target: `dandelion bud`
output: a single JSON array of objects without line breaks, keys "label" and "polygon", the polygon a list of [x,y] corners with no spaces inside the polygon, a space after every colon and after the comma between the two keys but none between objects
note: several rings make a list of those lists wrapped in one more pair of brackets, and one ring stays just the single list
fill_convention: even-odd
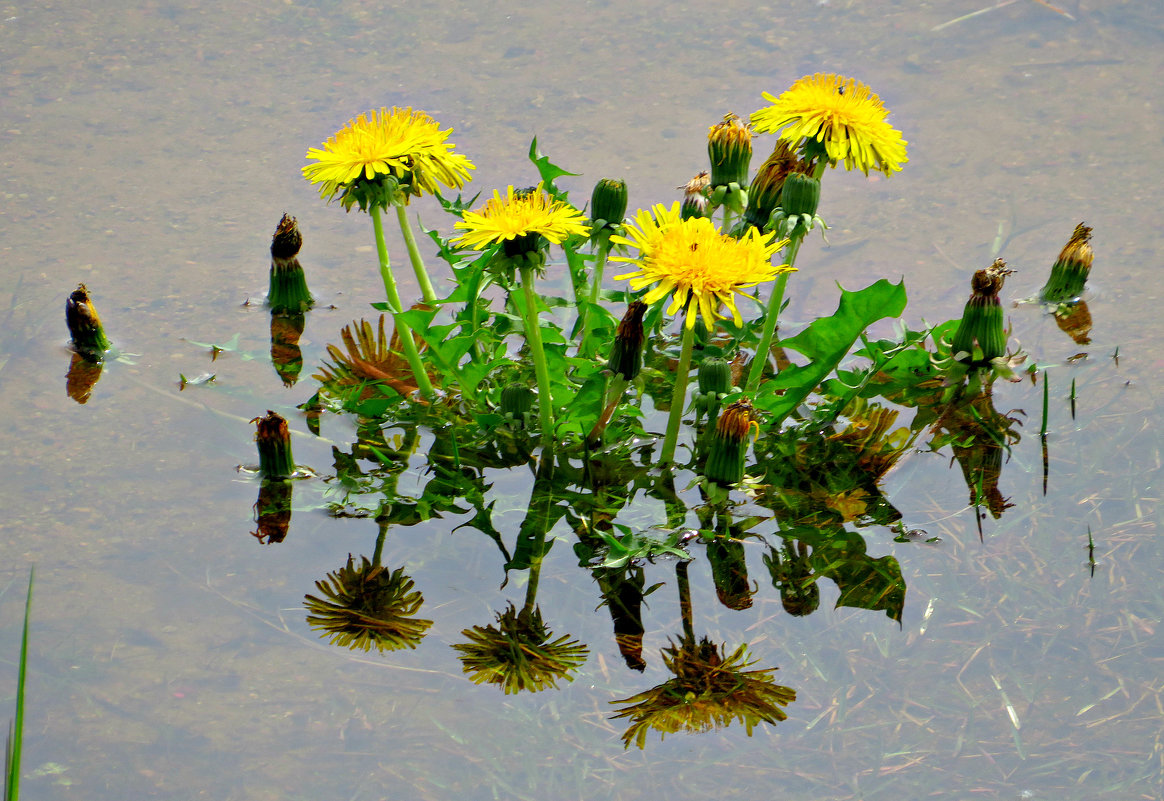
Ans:
[{"label": "dandelion bud", "polygon": [[769,554],[763,557],[773,581],[773,586],[778,589],[784,609],[792,616],[804,616],[814,612],[820,605],[820,591],[815,579],[808,548],[803,542],[784,543],[780,549],[772,548]]},{"label": "dandelion bud", "polygon": [[723,395],[731,391],[732,385],[731,365],[727,360],[717,357],[703,359],[698,370],[698,390],[701,395]]},{"label": "dandelion bud", "polygon": [[285,387],[291,387],[296,383],[303,366],[303,356],[299,341],[305,329],[305,314],[300,313],[272,314],[270,326],[270,354],[273,367],[282,380]]},{"label": "dandelion bud", "polygon": [[289,259],[297,256],[302,244],[302,237],[297,225],[297,219],[284,213],[273,236],[271,247],[271,254],[273,258],[282,259]]},{"label": "dandelion bud", "polygon": [[304,272],[297,258],[302,242],[296,219],[285,213],[278,224],[271,243],[271,264],[269,276],[269,289],[267,302],[272,312],[277,314],[300,313],[310,308],[314,301],[306,283]]},{"label": "dandelion bud", "polygon": [[780,204],[781,192],[787,176],[793,171],[798,162],[789,141],[780,139],[773,152],[758,170],[749,187],[749,200],[744,219],[751,225],[759,229],[764,230],[772,213]]},{"label": "dandelion bud", "polygon": [[289,530],[292,512],[292,482],[282,479],[262,481],[254,509],[256,529],[252,534],[262,544],[273,544],[283,542]]},{"label": "dandelion bud", "polygon": [[287,420],[269,409],[266,416],[252,420],[257,426],[255,438],[257,443],[260,461],[260,474],[263,479],[288,478],[292,476],[295,468],[292,456],[290,436]]},{"label": "dandelion bud", "polygon": [[77,351],[71,355],[70,365],[66,377],[66,391],[69,397],[81,405],[85,404],[91,396],[94,387],[101,375],[103,366],[100,361],[87,358]]},{"label": "dandelion bud", "polygon": [[713,581],[719,601],[726,607],[738,611],[750,608],[753,604],[752,596],[755,592],[748,576],[744,546],[742,542],[726,537],[718,537],[707,545],[706,554],[712,570]]},{"label": "dandelion bud", "polygon": [[718,202],[741,214],[747,203],[747,179],[752,150],[752,132],[750,126],[733,113],[728,113],[722,121],[709,129],[708,151],[711,168],[710,187]]},{"label": "dandelion bud", "polygon": [[1046,284],[1041,291],[1041,299],[1047,303],[1067,303],[1077,300],[1082,293],[1093,262],[1093,252],[1090,242],[1092,229],[1081,222],[1076,227],[1068,243],[1064,246],[1052,268],[1051,274]]},{"label": "dandelion bud", "polygon": [[[979,362],[983,363],[1006,355],[1007,334],[1004,327],[1003,312],[999,295],[1006,275],[1012,272],[1001,259],[996,259],[991,267],[976,272],[972,280],[972,293],[965,307],[963,318],[951,342],[952,352],[966,354],[959,360],[970,363]],[[976,342],[980,350],[977,356],[973,350]]]},{"label": "dandelion bud", "polygon": [[80,283],[66,301],[66,322],[76,351],[90,361],[99,361],[111,345],[105,333],[100,319],[91,301],[85,285]]},{"label": "dandelion bud", "polygon": [[1056,323],[1060,330],[1069,335],[1076,344],[1087,345],[1091,343],[1090,334],[1092,326],[1092,320],[1087,302],[1083,299],[1073,303],[1063,304],[1057,309],[1054,315]]},{"label": "dandelion bud", "polygon": [[684,220],[707,216],[709,203],[706,192],[710,179],[708,172],[703,171],[692,178],[685,186],[677,187],[685,191],[681,207],[680,218]]},{"label": "dandelion bud", "polygon": [[622,376],[626,381],[631,381],[638,375],[642,365],[642,349],[644,338],[643,319],[647,306],[643,301],[634,301],[628,308],[618,326],[606,368]]},{"label": "dandelion bud", "polygon": [[731,364],[725,359],[717,357],[709,357],[702,360],[698,369],[698,382],[697,389],[693,394],[693,403],[698,413],[705,412],[709,421],[716,419],[722,401],[733,389]]},{"label": "dandelion bud", "polygon": [[793,172],[786,177],[782,187],[780,204],[787,217],[795,217],[805,215],[810,218],[815,215],[820,199],[820,181],[810,175],[799,172]]},{"label": "dandelion bud", "polygon": [[625,216],[628,202],[628,192],[625,180],[605,178],[599,181],[594,187],[591,198],[591,232],[593,236],[604,230],[611,231],[620,226]]},{"label": "dandelion bud", "polygon": [[645,584],[645,574],[642,566],[630,566],[625,568],[595,568],[592,572],[601,589],[603,599],[612,619],[616,643],[628,667],[641,673],[647,664],[642,655],[644,628],[641,611]]},{"label": "dandelion bud", "polygon": [[731,404],[722,411],[717,422],[715,432],[710,441],[708,454],[703,475],[709,480],[725,486],[739,483],[744,478],[744,465],[748,436],[756,425],[752,418],[753,409],[749,401],[743,399]]},{"label": "dandelion bud", "polygon": [[508,384],[502,389],[499,410],[501,415],[520,424],[524,425],[525,415],[533,409],[535,394],[531,388],[523,384]]}]

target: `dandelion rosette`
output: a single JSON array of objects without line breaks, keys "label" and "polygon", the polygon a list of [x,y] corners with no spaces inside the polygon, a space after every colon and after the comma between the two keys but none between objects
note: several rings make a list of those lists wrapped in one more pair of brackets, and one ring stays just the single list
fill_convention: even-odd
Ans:
[{"label": "dandelion rosette", "polygon": [[834,74],[819,73],[799,79],[778,98],[766,92],[762,96],[773,104],[752,114],[750,120],[757,133],[779,133],[781,138],[796,143],[804,141],[806,151],[822,150],[831,164],[844,160],[846,169],[858,168],[867,175],[871,168],[889,174],[901,170],[901,165],[907,161],[905,141],[901,133],[885,121],[889,113],[876,93],[859,81]]},{"label": "dandelion rosette", "polygon": [[682,219],[679,203],[669,209],[656,205],[653,214],[640,210],[627,228],[628,237],[614,236],[611,242],[639,250],[638,257],[613,257],[617,261],[628,262],[638,267],[637,271],[616,276],[616,280],[629,279],[632,290],[652,286],[642,299],[648,305],[670,295],[672,300],[666,312],[672,316],[686,307],[686,328],[693,328],[699,315],[710,328],[721,317],[720,306],[725,306],[738,326],[743,322],[736,305],[736,296],[752,297],[743,290],[774,279],[778,274],[792,270],[788,265],[773,266],[771,257],[787,243],[753,229],[739,239],[720,234],[711,221],[703,217]]},{"label": "dandelion rosette", "polygon": [[[441,130],[436,121],[422,111],[393,107],[362,114],[353,119],[318,148],[310,148],[305,156],[312,162],[302,168],[304,178],[319,186],[321,196],[329,200],[339,195],[346,209],[358,202],[365,211],[369,203],[384,205],[400,195],[406,201],[409,195],[436,194],[438,183],[459,190],[470,178],[470,171],[476,168],[464,155],[452,152],[455,146],[446,142],[453,129]],[[390,196],[384,196],[385,186]]]},{"label": "dandelion rosette", "polygon": [[528,190],[517,190],[510,184],[504,196],[497,190],[479,211],[466,211],[453,228],[465,231],[456,241],[460,244],[475,250],[483,250],[496,243],[503,243],[507,256],[519,256],[544,248],[541,240],[558,245],[571,236],[587,236],[589,232],[585,215],[565,202],[549,197],[541,183],[536,187]]}]

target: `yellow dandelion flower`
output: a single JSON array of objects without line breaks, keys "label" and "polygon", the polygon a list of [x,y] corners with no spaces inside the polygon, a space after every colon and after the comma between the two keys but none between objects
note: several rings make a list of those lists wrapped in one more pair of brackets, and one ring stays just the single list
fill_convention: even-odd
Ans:
[{"label": "yellow dandelion flower", "polygon": [[361,179],[368,181],[391,177],[407,185],[409,193],[418,196],[423,192],[436,193],[438,182],[450,188],[460,189],[470,178],[470,171],[476,167],[463,155],[452,152],[455,146],[446,141],[453,129],[441,131],[437,122],[424,112],[393,107],[358,115],[318,148],[310,148],[305,157],[313,161],[302,168],[304,178],[320,186],[321,195],[329,200]]},{"label": "yellow dandelion flower", "polygon": [[614,256],[614,260],[629,262],[638,267],[637,271],[618,276],[615,280],[630,279],[631,289],[654,286],[642,299],[649,305],[671,294],[672,299],[666,313],[674,315],[686,306],[686,328],[692,328],[700,314],[710,328],[720,316],[720,304],[727,308],[737,325],[743,322],[736,306],[736,295],[752,297],[741,290],[772,280],[780,273],[792,270],[788,265],[773,266],[772,256],[786,244],[788,240],[776,241],[752,228],[740,240],[720,234],[710,220],[704,217],[681,219],[680,205],[676,202],[669,210],[656,205],[654,216],[640,210],[627,228],[628,237],[614,236],[611,242],[637,249],[640,253],[636,258]]},{"label": "yellow dandelion flower", "polygon": [[539,184],[536,188],[527,191],[515,190],[511,184],[504,197],[496,189],[493,197],[478,211],[465,212],[461,221],[455,223],[454,228],[466,231],[456,241],[464,246],[477,250],[484,250],[492,244],[539,236],[557,245],[572,235],[587,236],[589,232],[585,215],[565,202],[553,199],[545,192],[543,185]]},{"label": "yellow dandelion flower", "polygon": [[888,174],[901,170],[901,165],[907,161],[905,141],[901,133],[886,122],[888,112],[881,100],[868,86],[854,79],[832,74],[817,74],[798,79],[788,90],[777,98],[766,92],[762,96],[773,104],[752,114],[750,119],[755,131],[762,133],[779,133],[780,137],[796,143],[803,139],[816,141],[825,151],[831,164],[844,159],[846,169],[858,168],[868,175],[870,167]]}]

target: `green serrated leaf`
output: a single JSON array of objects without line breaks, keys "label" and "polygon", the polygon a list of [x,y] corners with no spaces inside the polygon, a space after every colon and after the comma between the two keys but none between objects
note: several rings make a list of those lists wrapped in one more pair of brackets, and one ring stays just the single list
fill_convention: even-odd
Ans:
[{"label": "green serrated leaf", "polygon": [[778,425],[834,371],[867,327],[880,319],[899,316],[905,310],[906,296],[903,282],[894,284],[882,279],[855,293],[843,289],[837,311],[831,316],[817,319],[797,335],[780,343],[786,348],[796,351],[809,359],[807,365],[792,365],[762,386],[754,402],[755,407],[767,413],[770,425]]},{"label": "green serrated leaf", "polygon": [[536,167],[547,191],[557,199],[566,200],[566,195],[554,183],[557,177],[566,176],[575,176],[580,174],[570,172],[551,162],[548,157],[542,154],[537,146],[537,140],[535,136],[531,142],[529,153],[529,159]]}]

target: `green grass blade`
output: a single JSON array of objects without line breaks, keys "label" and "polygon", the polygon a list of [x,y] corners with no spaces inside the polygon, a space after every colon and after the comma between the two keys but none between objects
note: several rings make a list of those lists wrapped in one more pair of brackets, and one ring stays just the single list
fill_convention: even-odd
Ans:
[{"label": "green grass blade", "polygon": [[24,705],[24,698],[31,604],[34,576],[34,567],[30,572],[19,664],[14,718],[10,726],[6,750],[5,789],[5,801],[18,801],[19,787]]}]

